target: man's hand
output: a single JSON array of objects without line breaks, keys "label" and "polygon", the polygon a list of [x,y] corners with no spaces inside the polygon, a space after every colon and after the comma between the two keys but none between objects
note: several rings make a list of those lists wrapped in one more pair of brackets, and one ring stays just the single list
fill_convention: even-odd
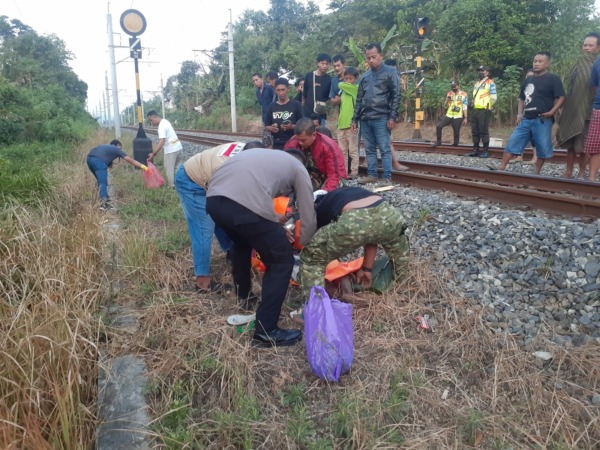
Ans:
[{"label": "man's hand", "polygon": [[387,123],[387,127],[390,131],[394,129],[396,126],[396,122],[393,120],[388,120]]},{"label": "man's hand", "polygon": [[295,237],[291,230],[289,230],[286,228],[284,228],[285,232],[286,232],[286,236],[289,242],[292,244],[295,242]]},{"label": "man's hand", "polygon": [[357,132],[358,134],[358,125],[356,123],[352,123],[351,126],[351,132],[356,134]]},{"label": "man's hand", "polygon": [[278,133],[279,131],[279,129],[277,124],[273,124],[273,125],[265,127],[269,132],[274,133]]},{"label": "man's hand", "polygon": [[276,214],[278,222],[282,225],[286,223],[285,222],[289,219],[285,216],[287,215]]},{"label": "man's hand", "polygon": [[463,125],[467,125],[468,121],[468,119],[466,116],[463,121]]},{"label": "man's hand", "polygon": [[370,288],[372,284],[372,273],[370,272],[366,272],[361,269],[355,273],[355,281],[361,284],[364,289]]},{"label": "man's hand", "polygon": [[518,126],[521,122],[523,117],[522,114],[518,114],[516,119],[516,123]]},{"label": "man's hand", "polygon": [[541,113],[539,116],[542,118],[547,119],[551,119],[554,115],[555,114],[551,111],[549,111],[547,112]]},{"label": "man's hand", "polygon": [[147,161],[152,161],[155,155],[153,152],[149,154],[147,158]]}]

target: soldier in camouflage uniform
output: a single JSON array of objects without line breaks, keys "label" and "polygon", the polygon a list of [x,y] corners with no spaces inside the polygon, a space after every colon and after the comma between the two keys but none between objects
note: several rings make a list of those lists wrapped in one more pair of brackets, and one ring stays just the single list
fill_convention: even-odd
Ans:
[{"label": "soldier in camouflage uniform", "polygon": [[317,198],[315,207],[317,214],[317,224],[318,230],[302,251],[300,257],[300,280],[302,289],[305,295],[309,294],[312,286],[325,286],[325,271],[327,264],[333,260],[345,256],[363,245],[365,252],[363,266],[357,273],[358,280],[362,281],[363,287],[370,287],[371,275],[378,244],[382,246],[394,266],[396,279],[403,279],[408,272],[409,242],[405,232],[406,226],[403,218],[397,209],[372,192],[359,187],[341,187]]}]

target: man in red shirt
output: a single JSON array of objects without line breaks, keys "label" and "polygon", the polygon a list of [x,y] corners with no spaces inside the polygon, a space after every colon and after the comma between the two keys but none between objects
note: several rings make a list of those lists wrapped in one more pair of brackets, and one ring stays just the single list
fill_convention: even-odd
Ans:
[{"label": "man in red shirt", "polygon": [[333,190],[342,185],[342,180],[347,180],[346,162],[339,146],[330,138],[316,131],[314,123],[308,118],[301,118],[296,124],[294,130],[294,136],[284,145],[284,150],[291,149],[296,149],[302,151],[307,159],[307,168],[310,175],[314,190],[324,190],[328,192]]}]

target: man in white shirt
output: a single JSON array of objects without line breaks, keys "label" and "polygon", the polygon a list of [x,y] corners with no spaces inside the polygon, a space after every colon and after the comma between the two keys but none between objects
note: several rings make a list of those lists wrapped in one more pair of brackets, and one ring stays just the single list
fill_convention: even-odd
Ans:
[{"label": "man in white shirt", "polygon": [[169,187],[174,187],[175,175],[175,171],[179,164],[180,155],[180,151],[183,147],[176,133],[171,124],[168,120],[162,118],[156,111],[152,110],[146,115],[153,126],[158,126],[158,133],[159,141],[157,145],[153,147],[153,152],[149,155],[148,160],[152,161],[155,155],[162,149],[164,149],[164,164]]}]

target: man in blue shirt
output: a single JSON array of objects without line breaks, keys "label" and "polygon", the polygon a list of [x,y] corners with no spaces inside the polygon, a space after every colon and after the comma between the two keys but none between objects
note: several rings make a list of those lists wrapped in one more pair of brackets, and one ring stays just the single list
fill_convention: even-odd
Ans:
[{"label": "man in blue shirt", "polygon": [[257,100],[261,107],[262,111],[262,126],[263,124],[262,141],[266,148],[271,148],[272,144],[272,136],[270,132],[266,131],[265,127],[268,107],[272,103],[275,96],[275,91],[271,86],[265,83],[260,73],[254,73],[252,77],[253,84],[256,88],[256,92]]}]

